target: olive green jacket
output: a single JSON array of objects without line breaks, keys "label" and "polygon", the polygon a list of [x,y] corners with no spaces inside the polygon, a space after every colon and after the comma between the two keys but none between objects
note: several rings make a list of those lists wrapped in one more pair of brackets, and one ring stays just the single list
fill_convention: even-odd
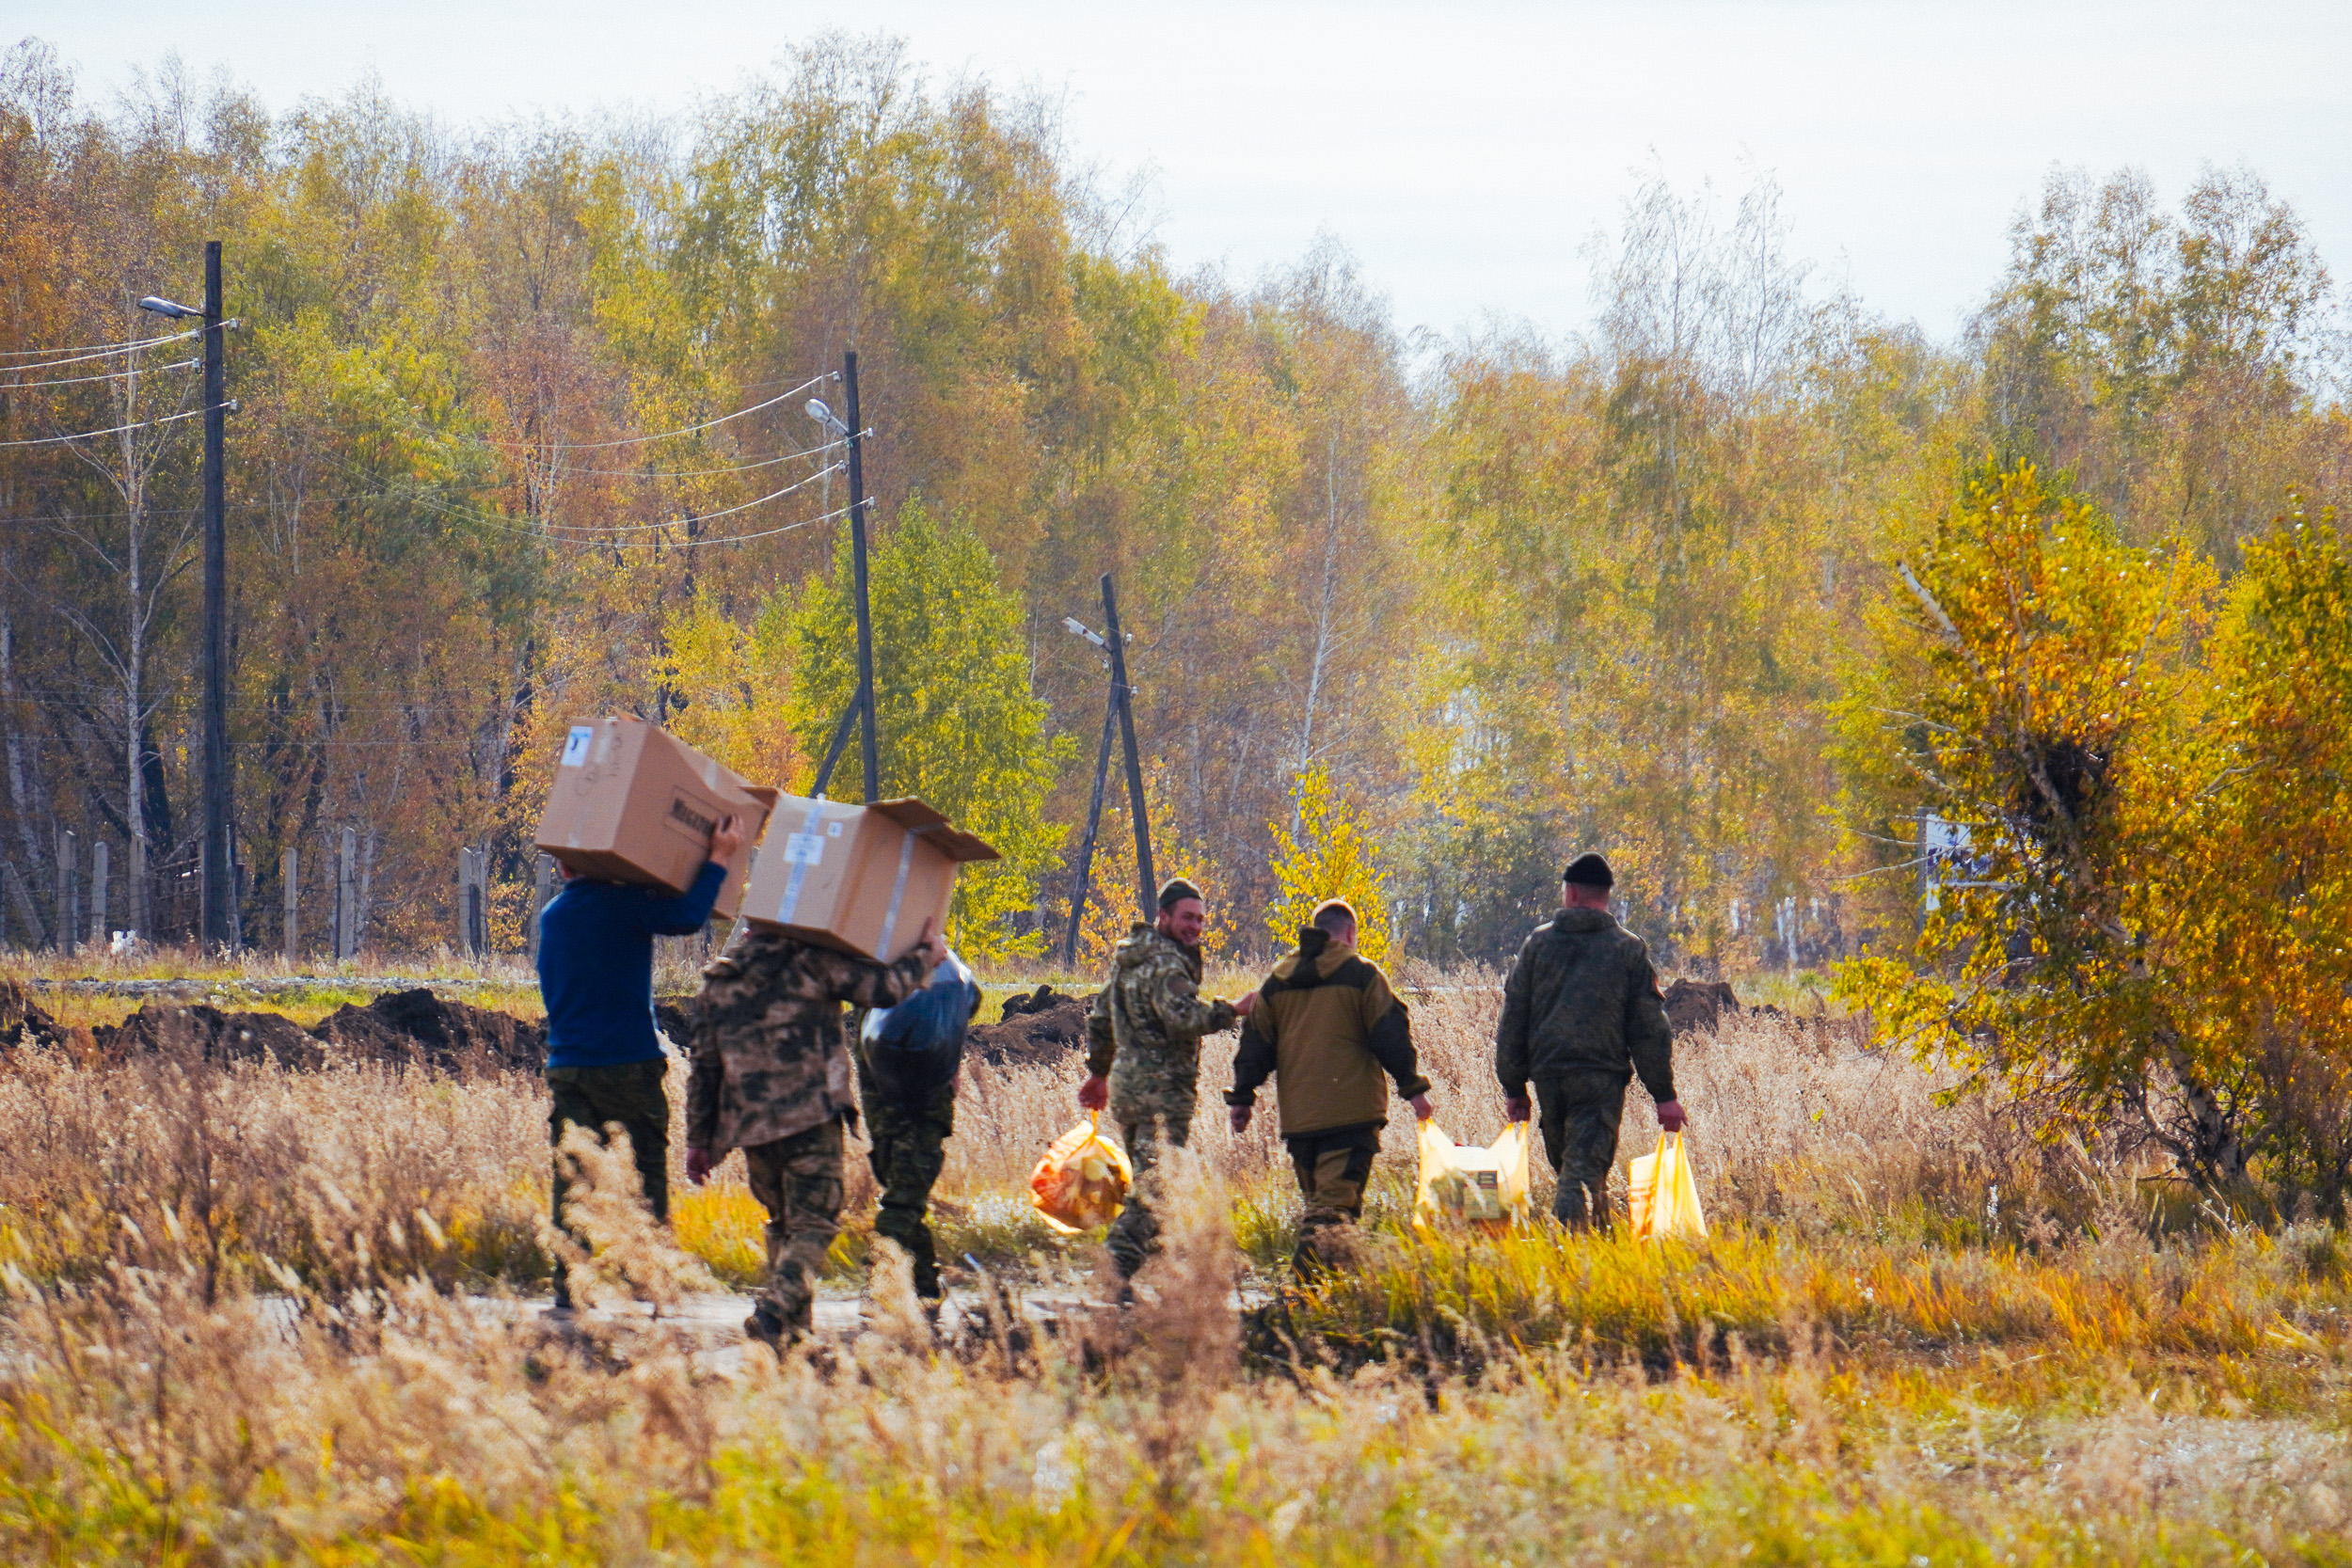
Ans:
[{"label": "olive green jacket", "polygon": [[1428,1092],[1429,1083],[1418,1073],[1407,1008],[1393,994],[1382,971],[1317,927],[1301,928],[1297,950],[1279,961],[1260,990],[1260,1001],[1244,1024],[1229,1105],[1250,1106],[1266,1077],[1276,1076],[1281,1132],[1285,1136],[1386,1124],[1388,1095],[1384,1073],[1394,1080],[1400,1099]]},{"label": "olive green jacket", "polygon": [[1496,1073],[1506,1097],[1522,1095],[1529,1082],[1613,1073],[1624,1081],[1636,1073],[1658,1102],[1675,1100],[1671,1036],[1655,973],[1642,939],[1623,928],[1605,910],[1567,909],[1529,936],[1505,981],[1504,1004],[1496,1037]]}]

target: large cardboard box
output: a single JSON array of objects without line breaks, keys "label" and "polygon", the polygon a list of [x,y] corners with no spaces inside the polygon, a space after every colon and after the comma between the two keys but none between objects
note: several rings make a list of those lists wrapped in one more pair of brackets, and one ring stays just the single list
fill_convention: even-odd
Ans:
[{"label": "large cardboard box", "polygon": [[740,910],[749,922],[878,962],[893,962],[914,943],[927,918],[943,931],[958,869],[964,863],[998,859],[997,851],[918,800],[905,799],[861,804],[785,796],[779,800]]},{"label": "large cardboard box", "polygon": [[674,895],[685,893],[706,862],[712,827],[731,814],[738,818],[744,844],[730,863],[713,914],[723,919],[734,916],[746,882],[752,851],[777,800],[777,790],[755,784],[644,720],[612,716],[570,725],[536,846],[582,876],[660,888]]}]

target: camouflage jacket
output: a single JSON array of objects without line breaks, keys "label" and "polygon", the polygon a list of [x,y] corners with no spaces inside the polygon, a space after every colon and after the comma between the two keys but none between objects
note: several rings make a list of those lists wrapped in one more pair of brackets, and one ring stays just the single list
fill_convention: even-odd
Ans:
[{"label": "camouflage jacket", "polygon": [[1097,1076],[1111,1074],[1117,1067],[1163,1072],[1174,1067],[1196,1072],[1200,1037],[1232,1029],[1237,1019],[1231,1002],[1200,996],[1200,958],[1198,950],[1184,947],[1152,926],[1137,923],[1115,949],[1111,977],[1093,999],[1089,1011],[1089,1070]]},{"label": "camouflage jacket", "polygon": [[1676,1098],[1672,1070],[1672,1037],[1645,944],[1602,910],[1567,909],[1529,936],[1505,981],[1503,1008],[1496,1036],[1496,1069],[1506,1097],[1523,1093],[1531,1078],[1540,1081],[1573,1074],[1617,1074],[1621,1081],[1638,1071],[1646,1089],[1661,1103]]},{"label": "camouflage jacket", "polygon": [[853,1063],[846,1041],[841,1004],[871,1007],[895,1006],[919,990],[929,970],[923,954],[913,952],[886,967],[756,927],[750,927],[704,971],[704,983],[694,1007],[686,1125],[687,1144],[718,1157],[730,1148],[771,1143],[856,1111]]}]

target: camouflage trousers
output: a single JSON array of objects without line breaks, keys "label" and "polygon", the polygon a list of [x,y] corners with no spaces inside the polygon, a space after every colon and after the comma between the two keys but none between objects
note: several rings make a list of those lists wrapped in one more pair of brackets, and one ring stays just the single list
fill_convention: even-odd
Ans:
[{"label": "camouflage trousers", "polygon": [[1299,1239],[1293,1259],[1294,1273],[1305,1279],[1340,1261],[1349,1243],[1345,1227],[1352,1227],[1360,1215],[1366,1183],[1380,1148],[1382,1128],[1377,1124],[1325,1130],[1283,1138],[1301,1189],[1304,1205],[1299,1224]]},{"label": "camouflage trousers", "polygon": [[1131,1278],[1158,1248],[1160,1223],[1153,1209],[1161,1204],[1159,1153],[1162,1143],[1185,1148],[1197,1104],[1197,1060],[1190,1057],[1168,1061],[1132,1061],[1123,1055],[1115,1062],[1109,1090],[1109,1110],[1120,1130],[1136,1176],[1125,1204],[1109,1227],[1104,1243],[1121,1277]]},{"label": "camouflage trousers", "polygon": [[1613,1226],[1607,1185],[1615,1156],[1629,1079],[1613,1074],[1583,1074],[1539,1082],[1534,1085],[1547,1154],[1559,1179],[1554,1204],[1554,1218],[1572,1228],[1595,1227],[1606,1233]]},{"label": "camouflage trousers", "polygon": [[[669,1065],[666,1056],[613,1066],[547,1069],[551,1100],[548,1122],[550,1147],[560,1143],[568,1125],[589,1128],[602,1144],[610,1141],[608,1127],[617,1125],[628,1134],[644,1198],[658,1222],[668,1219],[668,1145],[671,1108],[662,1084]],[[569,1160],[559,1154],[552,1161],[551,1220],[565,1229],[564,1209],[572,1174]],[[565,1267],[559,1259],[554,1267],[554,1294],[557,1307],[570,1307]]]},{"label": "camouflage trousers", "polygon": [[779,1320],[787,1335],[805,1335],[812,1331],[816,1284],[829,1249],[837,1234],[844,1197],[843,1164],[845,1143],[843,1120],[835,1117],[786,1138],[743,1148],[751,1192],[770,1217],[765,1231],[768,1276],[757,1295],[757,1312]]},{"label": "camouflage trousers", "polygon": [[898,1244],[912,1259],[914,1289],[921,1298],[936,1301],[942,1296],[933,1234],[928,1224],[929,1198],[944,1166],[944,1142],[954,1133],[955,1085],[953,1081],[912,1101],[897,1101],[882,1092],[874,1083],[859,1053],[860,1094],[866,1132],[873,1142],[868,1160],[882,1193],[874,1233]]}]

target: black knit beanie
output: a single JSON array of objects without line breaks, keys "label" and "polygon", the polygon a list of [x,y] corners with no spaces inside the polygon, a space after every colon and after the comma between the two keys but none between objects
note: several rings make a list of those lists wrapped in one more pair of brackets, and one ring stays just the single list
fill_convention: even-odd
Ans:
[{"label": "black knit beanie", "polygon": [[1563,876],[1563,882],[1606,889],[1613,887],[1613,875],[1608,862],[1598,852],[1587,852],[1578,857],[1565,867]]}]

